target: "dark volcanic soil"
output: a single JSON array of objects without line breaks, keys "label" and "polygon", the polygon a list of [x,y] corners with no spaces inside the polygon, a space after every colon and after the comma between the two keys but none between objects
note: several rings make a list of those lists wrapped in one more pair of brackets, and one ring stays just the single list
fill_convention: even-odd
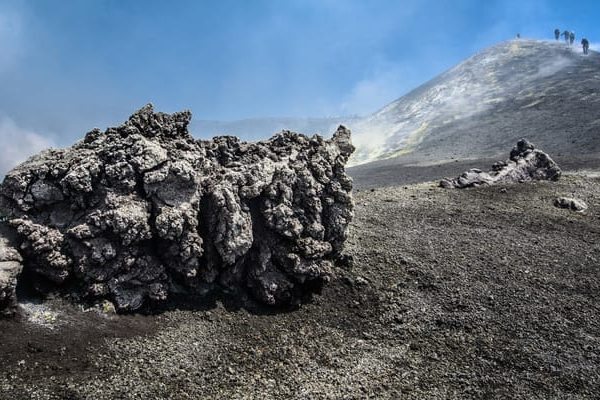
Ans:
[{"label": "dark volcanic soil", "polygon": [[[0,399],[99,399],[204,398],[317,399],[324,398],[431,399],[508,398],[529,399],[598,398],[600,378],[600,177],[567,175],[557,183],[539,183],[460,190],[443,190],[434,183],[401,186],[359,191],[355,196],[357,207],[346,252],[356,257],[352,269],[340,268],[336,279],[311,303],[296,311],[273,313],[250,305],[250,311],[219,301],[183,305],[182,310],[167,310],[155,316],[102,316],[55,303],[47,307],[59,314],[54,317],[42,315],[52,330],[40,323],[0,321]],[[581,214],[553,207],[555,196],[576,197],[588,203],[590,209]]]}]

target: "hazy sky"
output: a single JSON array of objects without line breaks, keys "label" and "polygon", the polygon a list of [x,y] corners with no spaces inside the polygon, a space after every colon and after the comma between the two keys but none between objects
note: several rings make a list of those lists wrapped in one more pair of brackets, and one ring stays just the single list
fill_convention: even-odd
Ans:
[{"label": "hazy sky", "polygon": [[[52,142],[58,145],[68,144],[96,125],[101,128],[119,123],[133,111],[148,102],[153,102],[158,110],[171,112],[189,107],[197,119],[234,119],[269,116],[316,116],[366,114],[374,111],[486,46],[511,38],[519,31],[523,37],[550,38],[555,27],[574,29],[579,37],[586,34],[593,42],[600,37],[599,1],[487,0],[438,1],[424,0],[217,0],[213,1],[87,0],[1,0],[0,5],[0,138],[3,147],[20,140],[18,148],[35,150]],[[4,157],[3,164],[18,157],[19,153]]]}]

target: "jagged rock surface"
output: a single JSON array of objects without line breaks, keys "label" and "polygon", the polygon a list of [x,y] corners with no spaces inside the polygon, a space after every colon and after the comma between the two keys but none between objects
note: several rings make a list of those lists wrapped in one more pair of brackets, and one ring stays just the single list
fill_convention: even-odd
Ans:
[{"label": "jagged rock surface", "polygon": [[15,235],[0,221],[0,316],[10,315],[15,311],[16,301],[16,291],[17,279],[22,270],[22,259],[18,251],[15,247]]},{"label": "jagged rock surface", "polygon": [[494,164],[491,171],[485,172],[478,169],[472,169],[461,174],[458,178],[454,179],[445,178],[440,182],[440,186],[444,188],[460,188],[475,187],[483,185],[490,185],[500,183],[519,183],[537,180],[550,180],[554,181],[560,178],[561,171],[557,164],[551,159],[549,155],[538,149],[535,149],[534,145],[522,138],[510,153],[510,159],[506,161],[500,161]]},{"label": "jagged rock surface", "polygon": [[44,151],[10,172],[1,187],[0,208],[18,237],[28,277],[41,292],[60,291],[82,300],[114,302],[119,310],[136,310],[149,301],[163,301],[172,293],[202,293],[219,286],[234,295],[248,291],[258,300],[270,305],[296,304],[328,280],[332,270],[332,263],[341,253],[353,212],[351,193],[352,181],[345,173],[345,163],[353,150],[348,129],[341,126],[330,141],[285,131],[264,142],[246,144],[233,137],[218,137],[210,141],[197,141],[186,131],[192,115],[188,111],[171,114],[155,113],[149,104],[133,115],[121,127],[92,131],[71,148]]},{"label": "jagged rock surface", "polygon": [[588,207],[586,203],[581,200],[573,198],[563,197],[559,197],[554,200],[554,205],[559,208],[569,209],[573,211],[580,212],[584,212]]}]

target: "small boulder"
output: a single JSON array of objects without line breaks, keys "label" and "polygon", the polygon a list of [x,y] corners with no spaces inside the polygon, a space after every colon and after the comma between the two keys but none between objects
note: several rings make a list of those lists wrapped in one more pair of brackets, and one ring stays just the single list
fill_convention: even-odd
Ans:
[{"label": "small boulder", "polygon": [[574,198],[560,197],[554,200],[554,205],[559,208],[569,209],[576,212],[581,212],[585,211],[588,207],[586,203],[580,200]]},{"label": "small boulder", "polygon": [[535,148],[533,144],[522,138],[510,153],[510,159],[506,161],[500,161],[493,164],[491,171],[485,172],[478,169],[472,169],[463,173],[455,179],[445,178],[440,182],[439,186],[443,188],[462,188],[473,187],[503,183],[507,184],[516,183],[521,183],[542,180],[548,180],[555,181],[559,179],[561,171],[557,164],[544,152]]}]

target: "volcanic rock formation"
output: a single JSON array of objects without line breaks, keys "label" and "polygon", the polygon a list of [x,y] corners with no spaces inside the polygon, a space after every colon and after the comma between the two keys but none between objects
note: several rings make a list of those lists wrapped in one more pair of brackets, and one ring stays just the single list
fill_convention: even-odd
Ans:
[{"label": "volcanic rock formation", "polygon": [[484,172],[478,169],[472,169],[461,174],[458,178],[454,179],[445,178],[440,182],[440,186],[446,188],[459,188],[474,187],[484,185],[490,185],[498,183],[519,183],[536,180],[556,180],[561,176],[561,171],[557,164],[545,153],[541,150],[535,149],[533,144],[522,138],[511,151],[509,160],[495,163],[492,167],[492,171]]},{"label": "volcanic rock formation", "polygon": [[43,151],[7,174],[0,190],[0,210],[6,218],[8,227],[16,234],[24,264],[23,277],[41,293],[60,292],[80,301],[113,301],[118,310],[136,310],[146,303],[165,300],[171,293],[200,294],[218,287],[235,296],[247,291],[258,300],[269,305],[297,304],[329,280],[333,262],[341,255],[348,225],[353,217],[352,180],[346,175],[344,166],[354,149],[350,140],[350,131],[340,126],[331,140],[284,131],[265,142],[245,143],[234,137],[217,137],[210,141],[195,140],[186,130],[192,114],[187,111],[172,114],[155,113],[150,104],[134,114],[121,127],[92,131],[71,148]]}]

